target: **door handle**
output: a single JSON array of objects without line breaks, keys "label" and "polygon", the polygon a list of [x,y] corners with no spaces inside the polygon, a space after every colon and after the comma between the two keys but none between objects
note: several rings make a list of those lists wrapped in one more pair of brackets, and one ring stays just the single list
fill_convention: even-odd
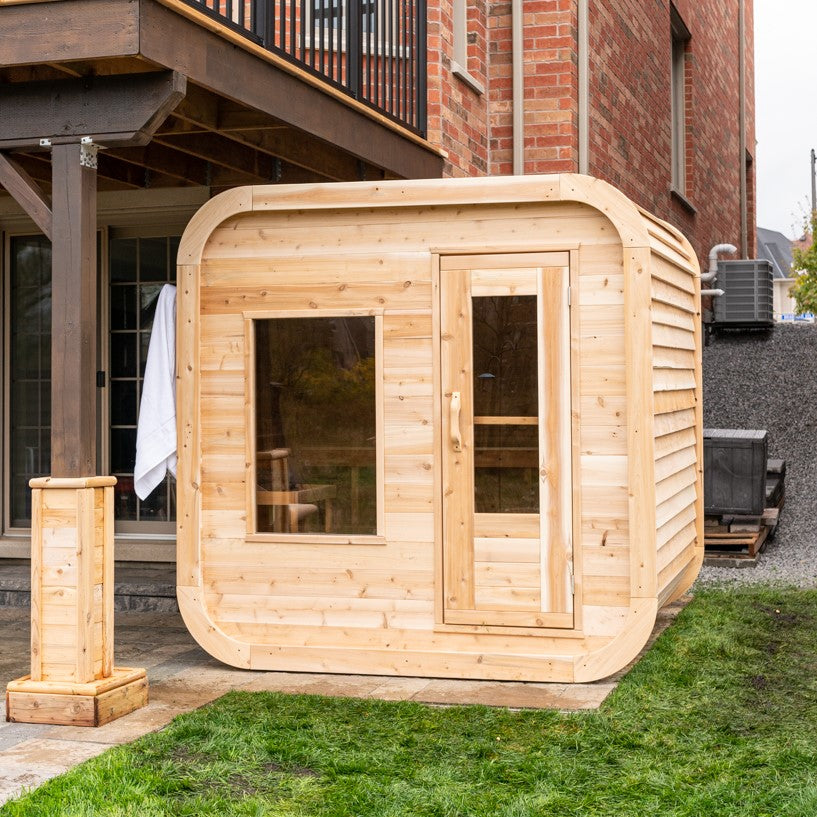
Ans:
[{"label": "door handle", "polygon": [[450,434],[454,452],[461,452],[462,448],[462,440],[460,426],[461,396],[459,392],[452,392],[450,404]]}]

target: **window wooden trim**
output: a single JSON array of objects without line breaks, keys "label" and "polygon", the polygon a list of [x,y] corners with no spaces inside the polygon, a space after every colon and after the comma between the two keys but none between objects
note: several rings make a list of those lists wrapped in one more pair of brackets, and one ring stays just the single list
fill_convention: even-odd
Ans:
[{"label": "window wooden trim", "polygon": [[[245,374],[245,430],[246,541],[256,543],[274,543],[330,545],[387,545],[385,533],[385,443],[384,390],[384,309],[344,309],[322,308],[307,310],[269,310],[244,312]],[[289,533],[259,532],[257,525],[257,505],[256,496],[257,476],[256,453],[255,370],[256,351],[255,346],[255,324],[259,319],[304,318],[328,317],[373,317],[375,322],[375,432],[376,534]]]}]

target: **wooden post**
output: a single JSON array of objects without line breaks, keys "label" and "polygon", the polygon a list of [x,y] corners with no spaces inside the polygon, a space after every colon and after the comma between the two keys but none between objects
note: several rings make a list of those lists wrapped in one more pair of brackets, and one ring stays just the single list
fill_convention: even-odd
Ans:
[{"label": "wooden post", "polygon": [[46,477],[32,480],[31,674],[7,685],[7,720],[19,722],[99,726],[146,704],[149,687],[144,669],[113,667],[113,495],[114,477],[61,478]]},{"label": "wooden post", "polygon": [[98,726],[145,705],[149,693],[145,670],[113,667],[113,492],[116,478],[96,475],[96,351],[96,148],[89,144],[74,143],[55,145],[52,152],[52,370],[51,476],[32,480],[31,674],[7,684],[7,721]]},{"label": "wooden post", "polygon": [[71,143],[53,146],[52,153],[52,253],[51,474],[57,477],[82,477],[96,474],[96,388],[95,384],[96,356],[96,150],[94,146]]}]

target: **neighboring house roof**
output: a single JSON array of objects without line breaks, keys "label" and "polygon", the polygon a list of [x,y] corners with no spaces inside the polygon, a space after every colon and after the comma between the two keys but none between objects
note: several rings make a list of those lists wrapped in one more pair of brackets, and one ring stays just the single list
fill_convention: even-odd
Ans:
[{"label": "neighboring house roof", "polygon": [[792,241],[780,232],[758,227],[757,232],[757,248],[758,258],[766,259],[772,262],[774,278],[785,278],[790,276],[792,271]]}]

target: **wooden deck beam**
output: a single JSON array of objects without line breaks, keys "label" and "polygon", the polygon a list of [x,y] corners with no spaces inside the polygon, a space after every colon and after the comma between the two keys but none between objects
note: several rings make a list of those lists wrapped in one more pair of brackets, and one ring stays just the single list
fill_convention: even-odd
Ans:
[{"label": "wooden deck beam", "polygon": [[47,238],[51,239],[52,233],[52,219],[51,204],[37,183],[19,164],[0,152],[0,183],[11,195],[42,231]]},{"label": "wooden deck beam", "polygon": [[186,88],[186,78],[177,72],[163,71],[150,73],[12,84],[4,87],[0,103],[0,149],[28,149],[41,146],[41,139],[49,139],[52,144],[76,142],[80,137],[91,137],[95,143],[104,146],[146,144],[156,129],[183,98]]}]

